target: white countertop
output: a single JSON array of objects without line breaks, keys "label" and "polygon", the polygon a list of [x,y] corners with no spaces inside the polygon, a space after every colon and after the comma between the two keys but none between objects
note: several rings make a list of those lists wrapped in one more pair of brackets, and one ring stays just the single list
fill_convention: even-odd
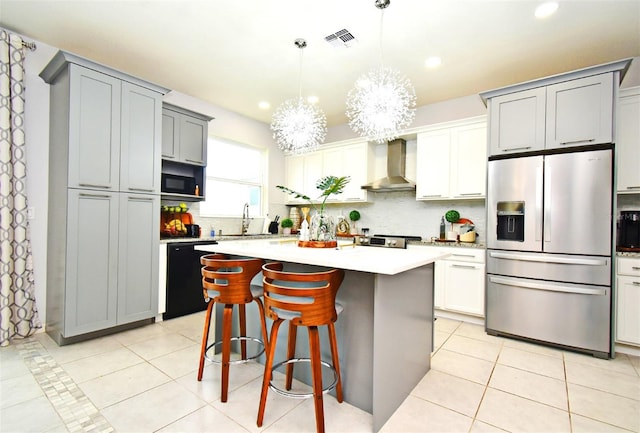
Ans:
[{"label": "white countertop", "polygon": [[296,240],[253,239],[251,240],[223,241],[216,245],[204,245],[194,247],[202,251],[222,253],[304,264],[381,274],[393,275],[431,263],[448,256],[450,254],[435,248],[427,248],[416,245],[409,245],[407,249],[401,249],[359,246],[354,247],[347,241],[338,241],[340,248],[306,248],[298,247]]}]

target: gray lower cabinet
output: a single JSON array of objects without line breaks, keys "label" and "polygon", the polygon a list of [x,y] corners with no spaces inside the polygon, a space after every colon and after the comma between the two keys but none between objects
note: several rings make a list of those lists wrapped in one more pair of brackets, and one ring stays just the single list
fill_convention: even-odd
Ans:
[{"label": "gray lower cabinet", "polygon": [[49,197],[47,264],[47,317],[46,330],[59,345],[109,332],[132,323],[151,319],[157,314],[160,206],[162,99],[166,89],[60,50],[39,75],[50,85],[50,112]]},{"label": "gray lower cabinet", "polygon": [[157,224],[151,223],[159,220],[160,198],[156,195],[145,195],[70,189],[68,195],[68,227],[66,235],[66,256],[63,264],[65,279],[60,286],[65,288],[58,298],[60,312],[63,317],[64,328],[55,333],[58,337],[69,338],[152,317],[157,314],[158,278],[158,259],[157,254],[159,242]]}]

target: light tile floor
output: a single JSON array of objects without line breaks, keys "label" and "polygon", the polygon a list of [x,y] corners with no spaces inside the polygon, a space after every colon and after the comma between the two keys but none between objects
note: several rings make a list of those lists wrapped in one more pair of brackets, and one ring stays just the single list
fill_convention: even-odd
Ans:
[{"label": "light tile floor", "polygon": [[[254,363],[232,366],[229,401],[222,404],[219,399],[219,367],[212,365],[206,367],[202,383],[196,381],[196,374],[203,315],[199,313],[60,348],[44,333],[0,349],[0,432],[7,432],[297,432],[315,432],[313,407],[310,400],[292,400],[270,392],[263,427],[258,429],[255,422],[261,382],[262,366]],[[432,359],[432,368],[383,428],[381,432],[640,432],[640,358],[620,354],[613,360],[600,360],[589,356],[487,335],[480,326],[441,318],[435,322],[436,350]],[[340,404],[332,397],[324,396],[327,432],[372,432],[372,420],[369,414],[346,403]]]}]

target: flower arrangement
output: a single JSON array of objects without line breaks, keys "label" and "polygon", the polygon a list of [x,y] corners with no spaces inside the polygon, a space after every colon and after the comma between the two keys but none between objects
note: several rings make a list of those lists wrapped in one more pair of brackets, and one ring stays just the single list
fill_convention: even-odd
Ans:
[{"label": "flower arrangement", "polygon": [[320,190],[321,193],[316,200],[322,199],[319,210],[314,202],[310,197],[302,193],[293,190],[287,187],[280,185],[275,186],[284,192],[295,196],[295,198],[300,198],[309,202],[314,209],[321,214],[323,215],[326,201],[331,194],[339,194],[343,192],[344,188],[351,180],[349,176],[336,177],[336,176],[329,175],[321,178],[316,182],[316,188]]}]

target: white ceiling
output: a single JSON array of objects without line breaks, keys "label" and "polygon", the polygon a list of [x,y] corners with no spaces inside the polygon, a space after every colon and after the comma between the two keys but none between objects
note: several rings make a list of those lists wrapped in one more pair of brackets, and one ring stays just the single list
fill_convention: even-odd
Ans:
[{"label": "white ceiling", "polygon": [[[298,37],[306,38],[308,46],[304,51],[303,95],[316,95],[330,126],[345,123],[345,99],[357,77],[379,63],[381,10],[374,7],[374,0],[285,0],[135,1],[0,0],[0,26],[55,47],[63,49],[172,89],[204,100],[269,124],[274,109],[285,100],[298,95],[299,60],[300,52],[292,43]],[[439,0],[394,0],[384,12],[383,48],[385,65],[398,69],[411,80],[416,90],[418,106],[473,94],[499,87],[628,57],[640,56],[640,0],[586,0],[562,1],[556,14],[544,20],[534,18],[534,9],[541,2],[524,0],[485,1]],[[324,41],[324,37],[341,29],[348,29],[360,41],[349,48],[334,48]],[[442,57],[443,66],[432,70],[424,66],[425,59],[433,54]],[[258,101],[270,101],[271,110],[258,109]]]}]

